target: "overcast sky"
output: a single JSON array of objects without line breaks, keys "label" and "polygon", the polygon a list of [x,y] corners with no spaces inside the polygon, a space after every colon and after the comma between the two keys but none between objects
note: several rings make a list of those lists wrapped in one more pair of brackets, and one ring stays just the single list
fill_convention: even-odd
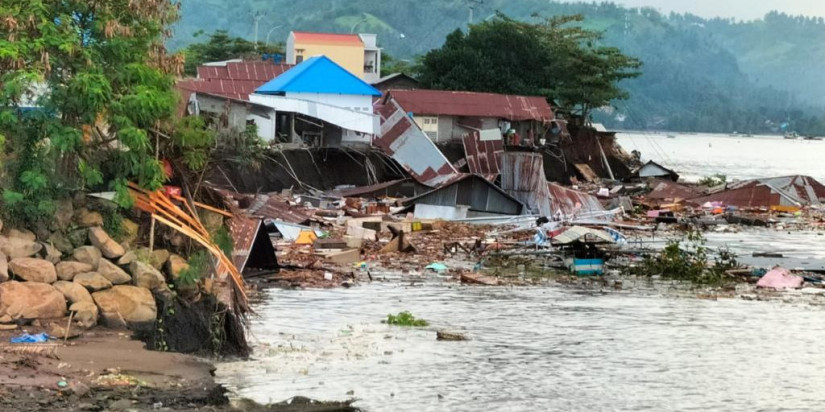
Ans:
[{"label": "overcast sky", "polygon": [[825,17],[825,0],[612,0],[613,2],[633,7],[646,6],[652,7],[666,13],[671,11],[682,12],[687,12],[704,17],[734,17],[738,19],[749,20],[762,17],[771,10],[777,10],[788,14]]}]

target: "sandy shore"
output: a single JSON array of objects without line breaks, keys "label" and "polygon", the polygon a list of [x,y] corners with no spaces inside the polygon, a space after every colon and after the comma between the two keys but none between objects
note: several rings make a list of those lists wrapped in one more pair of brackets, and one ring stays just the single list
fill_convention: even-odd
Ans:
[{"label": "sandy shore", "polygon": [[215,384],[212,377],[214,368],[211,364],[189,355],[144,350],[144,343],[130,339],[128,332],[97,328],[64,345],[63,342],[40,345],[8,344],[10,337],[20,334],[20,330],[0,332],[0,410],[32,411],[53,410],[125,410],[129,409],[198,410],[206,406],[221,407],[226,405],[223,388]]}]

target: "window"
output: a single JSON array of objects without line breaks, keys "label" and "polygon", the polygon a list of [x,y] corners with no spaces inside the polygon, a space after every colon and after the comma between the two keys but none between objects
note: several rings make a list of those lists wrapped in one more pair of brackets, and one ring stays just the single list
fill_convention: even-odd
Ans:
[{"label": "window", "polygon": [[303,56],[301,55],[297,55],[296,58],[296,64],[302,63],[303,61]]}]

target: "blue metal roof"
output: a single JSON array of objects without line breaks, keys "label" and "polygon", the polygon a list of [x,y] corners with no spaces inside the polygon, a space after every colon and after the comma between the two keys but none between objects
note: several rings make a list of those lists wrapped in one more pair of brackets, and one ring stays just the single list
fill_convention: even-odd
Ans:
[{"label": "blue metal roof", "polygon": [[380,91],[348,71],[325,56],[321,55],[308,59],[258,88],[254,93],[273,95],[287,92],[302,93],[318,93],[381,96]]}]

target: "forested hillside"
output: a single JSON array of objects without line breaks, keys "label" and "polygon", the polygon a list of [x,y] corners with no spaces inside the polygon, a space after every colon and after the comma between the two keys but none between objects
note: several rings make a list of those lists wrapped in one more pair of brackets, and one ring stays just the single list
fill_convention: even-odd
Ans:
[{"label": "forested hillside", "polygon": [[[182,20],[176,27],[171,47],[181,47],[198,40],[191,36],[198,31],[228,30],[231,34],[252,39],[257,17],[259,41],[282,42],[290,30],[309,30],[343,32],[377,32],[382,47],[395,58],[414,62],[416,57],[442,45],[447,34],[458,28],[466,28],[471,12],[475,22],[493,17],[497,10],[513,18],[529,21],[560,14],[584,14],[584,27],[605,31],[603,42],[643,61],[642,76],[622,83],[632,96],[629,100],[613,102],[616,110],[596,116],[614,127],[698,131],[761,133],[782,131],[780,124],[788,122],[788,129],[810,134],[825,134],[825,120],[821,107],[825,106],[825,82],[819,81],[822,64],[825,59],[825,23],[820,19],[793,17],[772,12],[760,20],[745,23],[722,19],[709,20],[687,15],[663,15],[651,9],[630,9],[610,4],[574,4],[549,2],[545,0],[328,0],[303,0],[299,2],[280,0],[182,0]],[[493,64],[519,64],[515,62],[489,62]]]}]

